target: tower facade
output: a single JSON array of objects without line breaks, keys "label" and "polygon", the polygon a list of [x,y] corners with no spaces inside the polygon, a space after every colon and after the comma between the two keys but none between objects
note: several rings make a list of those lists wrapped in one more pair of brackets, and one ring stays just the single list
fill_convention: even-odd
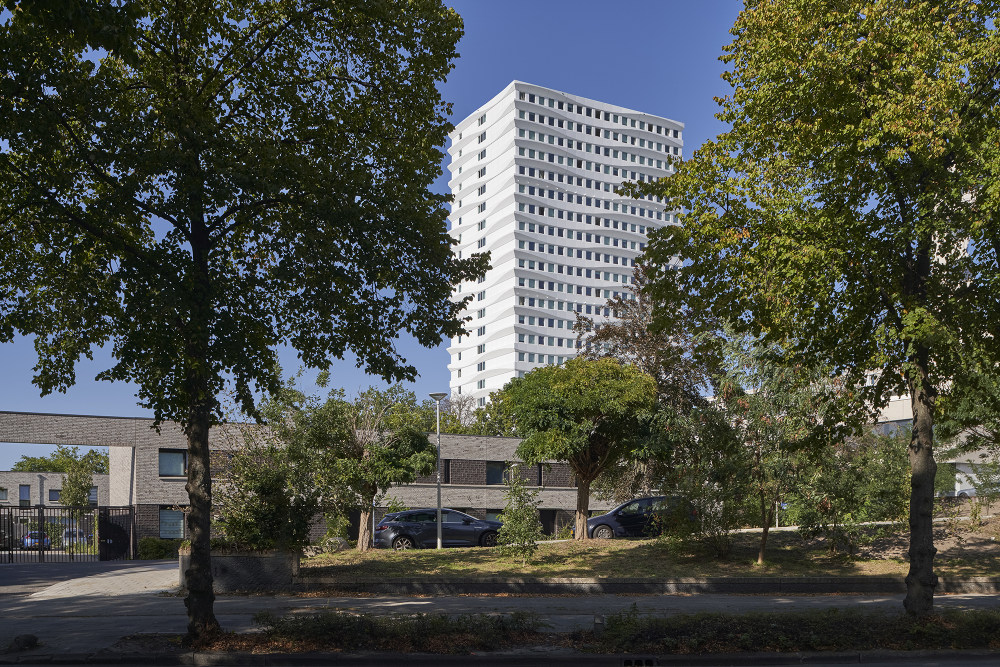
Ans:
[{"label": "tower facade", "polygon": [[630,286],[636,258],[645,248],[649,231],[675,222],[675,214],[654,198],[632,199],[613,192],[624,181],[646,181],[670,175],[669,158],[682,156],[683,123],[514,80],[503,91],[458,124],[450,137],[450,185],[454,198],[449,226],[461,256],[490,251],[492,267],[481,280],[457,286],[456,297],[474,296],[467,310],[469,335],[454,338],[449,346],[452,395],[472,396],[479,407],[485,404],[489,394],[539,365],[562,363],[578,354],[573,326],[577,312],[599,320],[610,317],[605,301]]}]

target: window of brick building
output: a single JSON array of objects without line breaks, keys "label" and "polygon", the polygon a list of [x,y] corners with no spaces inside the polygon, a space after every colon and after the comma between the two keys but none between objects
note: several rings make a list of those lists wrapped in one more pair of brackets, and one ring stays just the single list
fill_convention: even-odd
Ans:
[{"label": "window of brick building", "polygon": [[159,537],[165,539],[184,539],[184,515],[183,511],[169,507],[161,507],[159,511]]},{"label": "window of brick building", "polygon": [[159,474],[160,477],[187,477],[187,454],[186,450],[172,449],[160,449],[158,462]]},{"label": "window of brick building", "polygon": [[504,483],[504,474],[506,466],[505,462],[499,461],[486,461],[486,485],[500,485]]}]

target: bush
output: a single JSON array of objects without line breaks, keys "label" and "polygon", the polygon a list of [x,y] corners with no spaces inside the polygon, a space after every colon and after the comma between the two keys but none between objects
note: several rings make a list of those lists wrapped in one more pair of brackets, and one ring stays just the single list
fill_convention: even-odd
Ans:
[{"label": "bush", "polygon": [[178,557],[178,551],[181,546],[182,540],[178,539],[165,539],[149,537],[145,537],[138,540],[138,549],[137,558],[140,560],[152,560],[175,559]]},{"label": "bush", "polygon": [[543,538],[537,510],[537,491],[526,488],[515,464],[507,470],[507,489],[505,493],[506,507],[498,518],[503,524],[498,533],[497,548],[501,556],[522,559],[522,568],[537,550],[537,541]]},{"label": "bush", "polygon": [[247,446],[235,453],[230,462],[230,477],[217,495],[217,528],[230,547],[238,550],[263,551],[274,549],[299,549],[308,542],[310,523],[317,510],[318,498],[314,490],[306,482],[307,473],[297,461],[292,461],[288,449],[278,445],[265,445],[249,442]]}]

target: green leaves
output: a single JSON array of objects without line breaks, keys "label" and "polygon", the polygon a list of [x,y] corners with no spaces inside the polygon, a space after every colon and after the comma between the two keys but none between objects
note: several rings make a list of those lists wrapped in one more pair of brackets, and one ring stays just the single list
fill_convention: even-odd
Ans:
[{"label": "green leaves", "polygon": [[415,368],[396,351],[396,336],[405,331],[427,346],[461,332],[460,305],[451,301],[451,285],[478,276],[487,266],[482,258],[455,259],[445,227],[446,198],[427,189],[440,170],[441,146],[450,127],[437,87],[451,67],[462,19],[438,2],[313,4],[240,0],[195,8],[159,2],[112,4],[72,2],[55,13],[46,1],[22,3],[0,30],[0,188],[5,192],[0,208],[7,233],[0,247],[0,336],[8,338],[16,331],[36,336],[39,359],[36,381],[45,393],[73,384],[75,361],[95,344],[111,343],[118,363],[100,377],[137,382],[141,401],[163,419],[190,420],[191,406],[207,404],[217,420],[221,415],[214,397],[230,379],[245,410],[252,414],[254,389],[278,390],[273,357],[279,342],[290,342],[308,366],[324,368],[351,349],[370,372],[388,378],[413,378]]}]

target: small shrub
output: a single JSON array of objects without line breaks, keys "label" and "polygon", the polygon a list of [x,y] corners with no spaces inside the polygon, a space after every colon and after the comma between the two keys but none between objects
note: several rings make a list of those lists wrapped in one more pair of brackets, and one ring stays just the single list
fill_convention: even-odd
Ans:
[{"label": "small shrub", "polygon": [[537,542],[543,537],[537,511],[537,491],[526,487],[515,465],[508,468],[505,494],[506,506],[498,518],[503,524],[498,533],[497,548],[501,556],[521,559],[523,568],[538,548]]},{"label": "small shrub", "polygon": [[562,540],[568,540],[573,539],[573,527],[572,523],[568,523],[561,526],[554,535],[555,539]]},{"label": "small shrub", "polygon": [[149,537],[145,537],[138,540],[138,552],[137,556],[139,560],[153,560],[176,559],[182,540],[178,539],[165,539]]}]

